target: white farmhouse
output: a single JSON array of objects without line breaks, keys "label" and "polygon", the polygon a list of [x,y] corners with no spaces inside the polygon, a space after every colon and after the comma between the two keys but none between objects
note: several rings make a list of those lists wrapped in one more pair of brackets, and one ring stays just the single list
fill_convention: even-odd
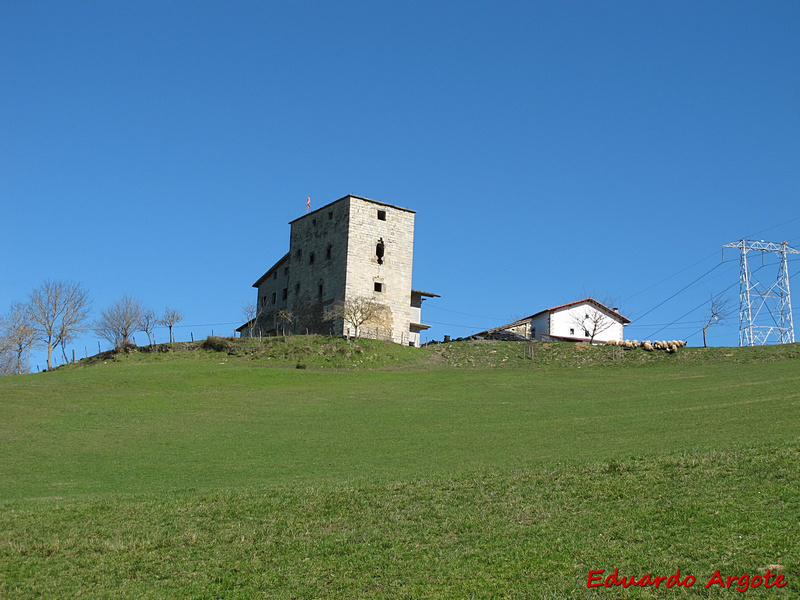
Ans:
[{"label": "white farmhouse", "polygon": [[542,341],[568,341],[598,343],[604,343],[611,340],[620,341],[624,339],[624,326],[631,322],[614,308],[610,308],[591,297],[549,308],[514,322],[476,334],[479,337],[499,332],[511,332],[526,338]]}]

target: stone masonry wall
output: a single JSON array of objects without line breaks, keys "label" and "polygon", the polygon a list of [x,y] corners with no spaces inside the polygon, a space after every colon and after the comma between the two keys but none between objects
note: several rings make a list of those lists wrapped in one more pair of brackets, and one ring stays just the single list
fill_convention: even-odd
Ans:
[{"label": "stone masonry wall", "polygon": [[[410,305],[412,274],[414,225],[415,212],[356,197],[350,197],[349,207],[348,252],[345,298],[370,297],[387,306],[390,312],[389,326],[380,331],[375,331],[375,326],[367,325],[365,333],[371,337],[385,337],[397,343],[407,344],[409,340]],[[377,254],[377,247],[381,242],[383,246],[382,261]],[[376,291],[376,284],[380,284],[381,291]],[[374,334],[369,334],[371,328]]]},{"label": "stone masonry wall", "polygon": [[331,322],[324,319],[326,309],[344,298],[347,257],[348,209],[348,198],[344,198],[291,222],[288,293],[289,298],[288,309],[296,318],[293,329],[296,333],[343,334],[341,321]]}]

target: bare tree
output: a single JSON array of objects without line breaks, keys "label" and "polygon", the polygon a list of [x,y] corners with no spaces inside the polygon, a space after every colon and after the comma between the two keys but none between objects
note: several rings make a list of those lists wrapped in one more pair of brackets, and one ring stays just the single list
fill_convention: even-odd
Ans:
[{"label": "bare tree", "polygon": [[60,345],[66,359],[65,345],[77,335],[89,329],[86,323],[90,308],[88,293],[81,284],[62,281],[47,280],[42,285],[31,292],[26,309],[35,332],[35,339],[41,342],[47,348],[47,360],[48,370],[52,368],[52,351]]},{"label": "bare tree", "polygon": [[5,317],[0,318],[0,352],[5,352],[10,359],[5,361],[6,365],[2,372],[8,371],[19,374],[28,372],[29,368],[27,364],[23,367],[23,358],[27,352],[29,359],[31,350],[35,343],[35,331],[26,306],[15,302],[11,307],[9,314]]},{"label": "bare tree", "polygon": [[241,311],[241,315],[247,325],[248,337],[253,337],[257,314],[257,304],[254,302],[250,302],[243,305]]},{"label": "bare tree", "polygon": [[242,306],[241,315],[244,319],[247,326],[248,336],[253,337],[257,330],[261,336],[262,327],[259,321],[266,312],[267,312],[265,303],[261,307],[255,302],[249,302]]},{"label": "bare tree", "polygon": [[[369,324],[382,325],[386,323],[388,310],[386,306],[369,297],[359,297],[337,303],[326,312],[325,319],[327,320],[342,319],[343,324],[348,324],[353,327],[354,333],[354,338],[358,341],[362,327]],[[347,336],[349,340],[349,327],[345,329]]]},{"label": "bare tree", "polygon": [[101,317],[93,324],[93,331],[113,344],[116,350],[131,342],[131,337],[134,332],[140,330],[142,317],[144,310],[140,302],[131,296],[125,295],[105,310],[101,311]]},{"label": "bare tree", "polygon": [[715,298],[712,294],[710,300],[709,311],[707,319],[702,329],[704,348],[707,348],[707,338],[706,334],[708,329],[714,325],[723,324],[732,311],[729,306],[729,299],[719,296]]},{"label": "bare tree", "polygon": [[164,313],[159,321],[160,324],[169,328],[170,343],[174,343],[173,328],[174,325],[183,320],[183,314],[179,310],[175,309],[166,308]]},{"label": "bare tree", "polygon": [[277,312],[277,319],[281,324],[284,341],[286,341],[287,331],[288,326],[289,334],[291,334],[291,326],[294,320],[294,315],[290,312],[286,310],[282,309]]},{"label": "bare tree", "polygon": [[598,309],[592,306],[587,306],[583,312],[572,317],[572,321],[583,330],[585,334],[590,340],[589,344],[593,344],[593,341],[596,336],[612,327],[615,323],[614,319]]},{"label": "bare tree", "polygon": [[144,309],[141,316],[140,323],[140,330],[147,335],[149,345],[153,346],[155,342],[154,335],[154,330],[158,324],[160,322],[152,309]]}]

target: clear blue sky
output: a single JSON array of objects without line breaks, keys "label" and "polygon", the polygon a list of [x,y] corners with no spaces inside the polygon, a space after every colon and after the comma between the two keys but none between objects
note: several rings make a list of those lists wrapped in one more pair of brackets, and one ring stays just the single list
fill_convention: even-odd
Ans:
[{"label": "clear blue sky", "polygon": [[[186,313],[179,336],[231,333],[241,320],[241,306],[256,296],[251,284],[288,249],[289,221],[303,214],[307,195],[315,208],[351,193],[417,210],[414,287],[443,295],[425,304],[422,320],[435,324],[427,339],[463,335],[590,294],[617,298],[623,313],[635,320],[627,337],[643,339],[676,319],[654,338],[688,338],[696,346],[703,308],[682,316],[727,287],[736,298],[737,256],[649,314],[645,313],[720,262],[721,245],[748,236],[800,245],[800,2],[201,2],[28,2],[0,3],[0,196],[4,253],[0,257],[0,313],[47,278],[81,281],[90,291],[96,311],[128,293],[160,312],[168,305]],[[727,326],[712,331],[712,344],[737,344],[736,315]],[[800,305],[800,278],[794,277],[795,306]],[[75,345],[96,348],[91,334]]]}]

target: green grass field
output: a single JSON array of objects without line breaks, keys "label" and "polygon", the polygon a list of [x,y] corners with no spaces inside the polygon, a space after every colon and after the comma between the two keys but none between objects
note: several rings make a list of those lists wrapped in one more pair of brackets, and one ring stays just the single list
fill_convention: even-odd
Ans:
[{"label": "green grass field", "polygon": [[[557,344],[540,346],[534,361],[524,360],[521,346],[513,343],[461,343],[421,350],[363,340],[356,347],[339,340],[299,338],[266,343],[230,342],[159,352],[99,356],[50,373],[0,378],[0,598],[737,598],[737,590],[703,586],[718,568],[722,575],[781,573],[786,587],[749,588],[749,597],[800,598],[800,347],[684,349],[674,355]],[[693,587],[586,588],[589,570],[615,570],[626,576],[693,574]]]}]

